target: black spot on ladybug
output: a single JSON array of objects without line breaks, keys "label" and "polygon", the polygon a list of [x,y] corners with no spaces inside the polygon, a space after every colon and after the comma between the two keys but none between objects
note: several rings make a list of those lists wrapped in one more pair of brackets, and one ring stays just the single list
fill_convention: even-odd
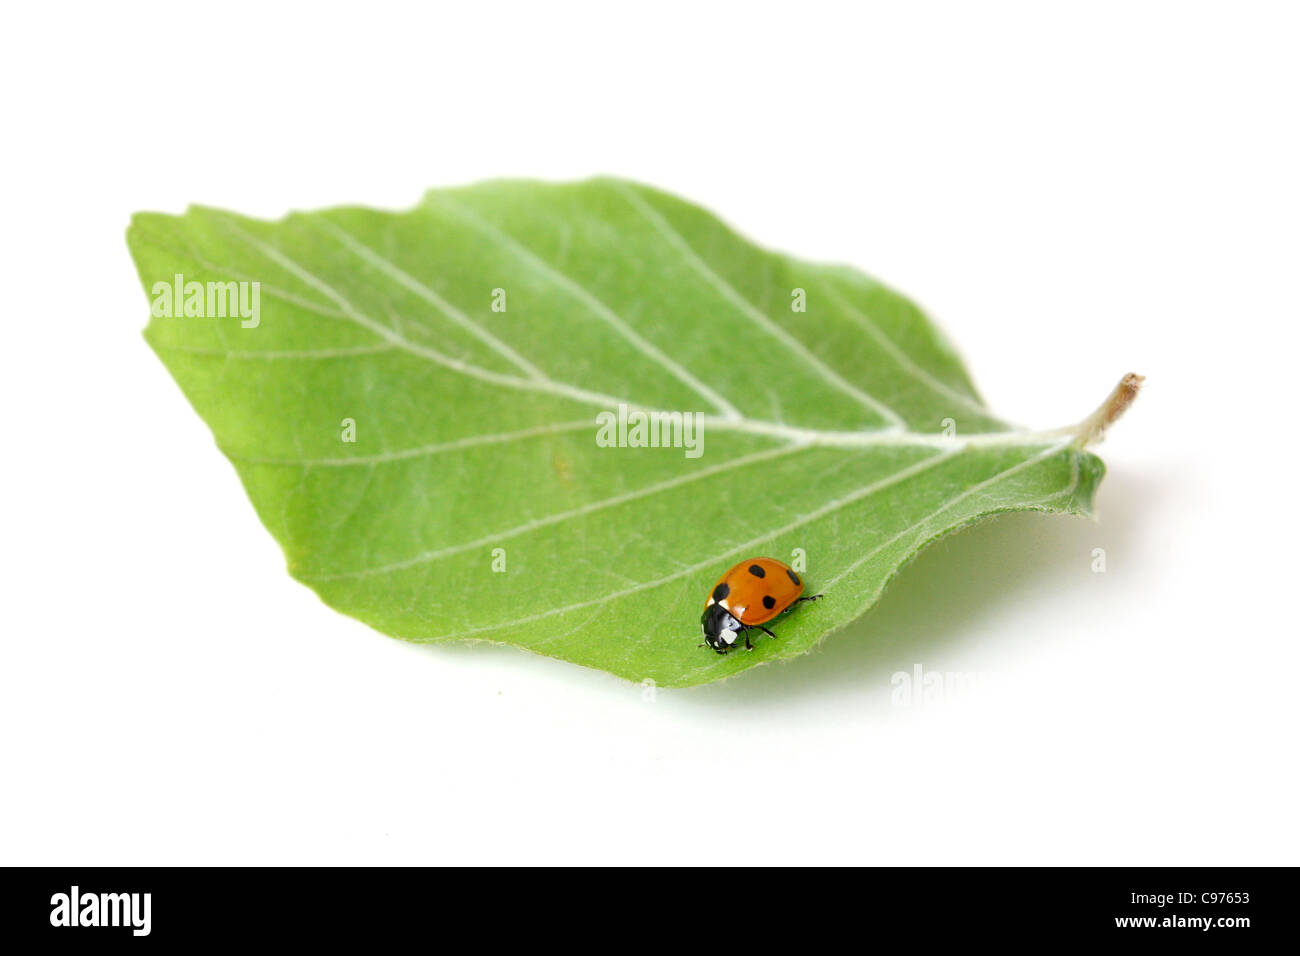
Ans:
[{"label": "black spot on ladybug", "polygon": [[758,578],[765,578],[765,570],[760,566],[756,564],[749,566],[748,570],[750,574]]},{"label": "black spot on ladybug", "polygon": [[797,574],[792,570],[787,568],[786,573],[795,586],[801,586],[801,581]]},{"label": "black spot on ladybug", "polygon": [[713,597],[716,602],[720,602],[726,598],[730,592],[730,586],[724,582],[718,584],[713,593]]},{"label": "black spot on ladybug", "polygon": [[765,608],[770,610],[775,606],[776,602],[774,598],[770,595],[763,596],[762,602]]}]

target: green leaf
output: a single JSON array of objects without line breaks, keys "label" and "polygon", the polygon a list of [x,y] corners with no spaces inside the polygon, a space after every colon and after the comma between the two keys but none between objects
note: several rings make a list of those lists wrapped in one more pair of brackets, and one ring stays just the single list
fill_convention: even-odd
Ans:
[{"label": "green leaf", "polygon": [[[285,550],[290,571],[331,606],[393,636],[421,643],[473,639],[508,643],[640,681],[677,686],[711,682],[763,662],[797,656],[871,607],[895,572],[930,541],[979,518],[1008,510],[1088,513],[1104,466],[1083,448],[1132,398],[1133,380],[1078,429],[1043,433],[1014,430],[986,409],[952,348],[910,301],[851,268],[811,264],[755,247],[696,205],[617,179],[561,185],[503,181],[433,193],[402,214],[345,207],[264,222],[206,208],[135,216],[127,239],[155,313],[145,335],[233,462],[263,522]],[[731,564],[759,554],[791,562],[802,553],[809,592],[826,595],[771,622],[778,636],[722,657],[700,646],[699,614],[714,582]],[[653,410],[699,413],[701,455],[682,447],[601,447],[596,416],[623,403],[630,414]],[[204,286],[199,318],[162,299],[180,275],[183,283],[259,283],[257,307],[227,318]]]}]

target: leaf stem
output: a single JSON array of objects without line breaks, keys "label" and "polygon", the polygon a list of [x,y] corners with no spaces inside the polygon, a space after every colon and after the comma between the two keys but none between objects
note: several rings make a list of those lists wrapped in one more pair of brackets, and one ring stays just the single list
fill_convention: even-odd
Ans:
[{"label": "leaf stem", "polygon": [[1130,372],[1122,378],[1102,404],[1090,415],[1079,423],[1073,430],[1075,438],[1074,443],[1077,447],[1082,448],[1101,440],[1107,428],[1121,417],[1136,397],[1144,381],[1144,377]]}]

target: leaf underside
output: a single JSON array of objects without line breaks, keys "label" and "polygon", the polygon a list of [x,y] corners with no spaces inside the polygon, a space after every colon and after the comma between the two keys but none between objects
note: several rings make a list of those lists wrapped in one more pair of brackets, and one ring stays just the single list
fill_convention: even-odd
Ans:
[{"label": "leaf underside", "polygon": [[[1096,457],[1056,438],[1015,431],[987,410],[951,347],[915,304],[851,268],[810,264],[754,246],[697,206],[642,185],[605,179],[561,185],[508,181],[433,192],[406,213],[343,207],[265,222],[206,208],[134,216],[127,238],[147,293],[183,274],[185,282],[260,282],[260,322],[248,328],[236,317],[152,317],[145,336],[232,461],[259,515],[285,551],[291,573],[329,604],[387,634],[418,642],[476,639],[507,643],[637,680],[675,687],[715,681],[764,661],[796,656],[870,608],[896,571],[930,541],[985,515],[1014,510],[1088,513],[1104,468]],[[771,622],[779,637],[722,657],[698,646],[702,603],[719,574],[741,559],[765,554],[788,562],[804,554],[808,592],[826,595]],[[690,458],[682,447],[616,448],[597,445],[597,415],[622,403],[638,409],[703,413],[702,455]],[[355,423],[355,441],[342,441],[348,419]]]}]

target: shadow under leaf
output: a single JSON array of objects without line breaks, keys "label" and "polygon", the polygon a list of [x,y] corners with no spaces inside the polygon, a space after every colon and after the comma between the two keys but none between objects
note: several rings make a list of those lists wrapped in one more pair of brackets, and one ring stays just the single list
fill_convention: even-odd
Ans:
[{"label": "shadow under leaf", "polygon": [[978,622],[1032,590],[1073,588],[1085,584],[1092,573],[1093,548],[1104,547],[1109,556],[1125,553],[1158,489],[1131,476],[1109,475],[1103,487],[1097,522],[1076,516],[1015,513],[993,517],[943,539],[926,549],[892,581],[878,604],[858,620],[830,635],[809,655],[753,669],[726,682],[675,692],[674,701],[691,706],[739,708],[850,693],[888,705],[891,674],[912,668],[913,662],[939,661],[977,629]]}]

